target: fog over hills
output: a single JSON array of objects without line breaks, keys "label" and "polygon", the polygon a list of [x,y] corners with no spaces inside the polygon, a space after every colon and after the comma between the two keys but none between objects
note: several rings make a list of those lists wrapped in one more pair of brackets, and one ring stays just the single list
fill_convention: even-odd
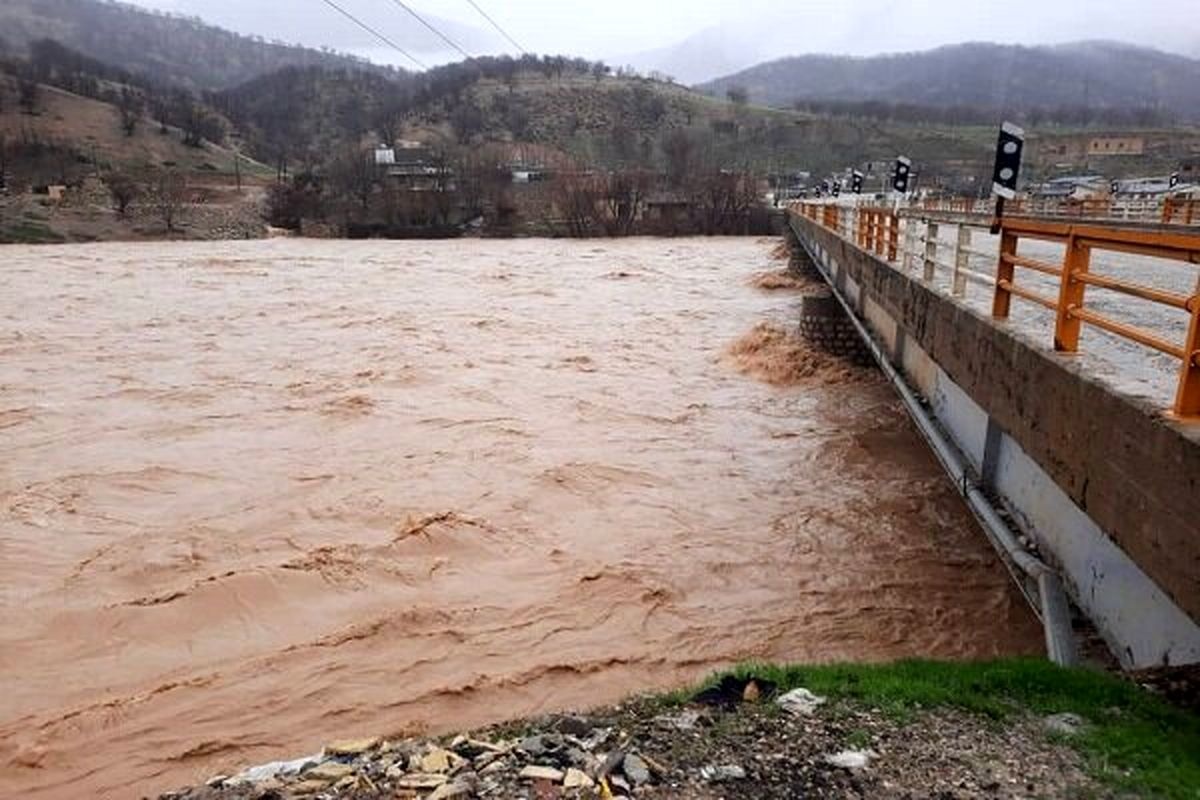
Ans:
[{"label": "fog over hills", "polygon": [[1121,43],[1092,41],[1051,46],[1029,47],[971,42],[920,52],[867,57],[812,55],[785,58],[761,64],[699,87],[720,94],[735,86],[746,88],[754,102],[786,107],[799,100],[905,103],[936,107],[967,106],[994,108],[1052,108],[1085,106],[1096,109],[1145,109],[1188,120],[1200,119],[1200,60]]}]

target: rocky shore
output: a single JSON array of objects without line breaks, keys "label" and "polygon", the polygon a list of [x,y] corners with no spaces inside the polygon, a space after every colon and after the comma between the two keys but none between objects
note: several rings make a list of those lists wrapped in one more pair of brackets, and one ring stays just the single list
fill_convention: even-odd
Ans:
[{"label": "rocky shore", "polygon": [[250,768],[234,775],[213,777],[207,784],[160,796],[160,800],[273,800],[287,798],[417,798],[432,800],[459,798],[787,798],[810,797],[937,798],[1102,797],[1111,795],[1091,778],[1069,740],[1088,727],[1079,715],[1018,713],[1000,722],[959,709],[941,708],[901,714],[859,700],[826,698],[802,688],[784,692],[768,679],[728,677],[690,698],[644,699],[582,715],[556,715],[444,738],[376,738],[330,743],[317,755]]}]

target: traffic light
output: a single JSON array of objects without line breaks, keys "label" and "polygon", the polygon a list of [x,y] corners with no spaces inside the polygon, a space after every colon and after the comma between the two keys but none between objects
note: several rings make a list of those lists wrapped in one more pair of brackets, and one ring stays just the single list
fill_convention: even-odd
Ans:
[{"label": "traffic light", "polygon": [[861,172],[855,171],[852,173],[851,188],[853,194],[858,195],[862,193],[864,179],[864,175]]},{"label": "traffic light", "polygon": [[1110,183],[1110,194],[1115,195],[1119,193],[1120,186],[1119,181],[1113,179]]},{"label": "traffic light", "polygon": [[841,181],[836,179],[832,183],[832,196],[836,198],[840,195],[841,185]]},{"label": "traffic light", "polygon": [[902,156],[897,158],[893,176],[893,188],[897,193],[905,194],[908,192],[912,163],[907,157]]},{"label": "traffic light", "polygon": [[1023,129],[1006,121],[1001,127],[998,140],[993,177],[993,194],[1006,199],[1015,199],[1025,140],[1025,133]]},{"label": "traffic light", "polygon": [[1178,172],[1175,172],[1170,175],[1169,180],[1169,189],[1174,190],[1178,186],[1180,181]]}]

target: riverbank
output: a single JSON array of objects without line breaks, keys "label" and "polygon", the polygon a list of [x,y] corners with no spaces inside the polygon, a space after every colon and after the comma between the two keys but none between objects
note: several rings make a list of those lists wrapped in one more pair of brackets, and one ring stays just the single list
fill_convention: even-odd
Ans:
[{"label": "riverbank", "polygon": [[872,666],[776,667],[750,665],[719,676],[692,690],[643,697],[588,713],[552,715],[440,738],[372,738],[330,744],[321,754],[214,778],[205,785],[163,795],[160,800],[249,800],[253,798],[514,798],[599,797],[679,798],[912,797],[1195,797],[1200,781],[1200,719],[1128,680],[1096,671],[1063,669],[1032,658],[960,664],[912,661]]}]

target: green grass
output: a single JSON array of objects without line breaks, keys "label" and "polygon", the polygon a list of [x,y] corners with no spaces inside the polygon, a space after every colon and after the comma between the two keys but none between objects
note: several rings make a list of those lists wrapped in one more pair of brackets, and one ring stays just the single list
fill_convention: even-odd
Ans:
[{"label": "green grass", "polygon": [[17,244],[37,244],[60,243],[65,241],[64,237],[47,227],[36,222],[24,221],[0,229],[0,243]]},{"label": "green grass", "polygon": [[[855,702],[905,719],[921,709],[955,708],[999,721],[1030,713],[1041,716],[1065,712],[1077,714],[1089,723],[1079,734],[1061,738],[1081,753],[1092,776],[1108,787],[1140,797],[1200,798],[1200,718],[1169,705],[1126,680],[1097,671],[1060,668],[1048,662],[1034,659],[1014,659],[972,663],[905,661],[881,665],[784,666],[746,664],[731,671],[740,676],[752,675],[778,683],[781,692],[801,686],[833,700]],[[663,703],[682,703],[691,693],[677,692],[661,697]],[[714,676],[705,686],[715,683],[721,676]]]}]

